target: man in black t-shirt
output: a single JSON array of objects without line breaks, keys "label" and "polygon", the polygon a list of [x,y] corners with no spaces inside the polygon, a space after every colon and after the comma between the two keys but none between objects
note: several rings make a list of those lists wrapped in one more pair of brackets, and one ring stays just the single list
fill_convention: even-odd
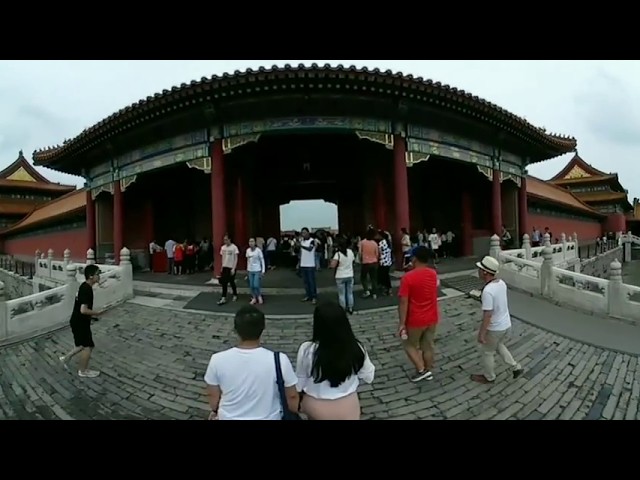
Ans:
[{"label": "man in black t-shirt", "polygon": [[91,321],[92,317],[99,316],[102,312],[93,310],[93,303],[94,299],[93,290],[93,285],[99,282],[100,271],[97,265],[87,265],[84,270],[85,280],[80,286],[76,297],[70,321],[71,328],[74,340],[75,348],[65,355],[58,357],[66,369],[68,369],[68,363],[71,358],[81,352],[78,374],[81,377],[93,378],[98,376],[100,372],[88,369],[92,351],[95,345],[93,341],[91,329]]}]

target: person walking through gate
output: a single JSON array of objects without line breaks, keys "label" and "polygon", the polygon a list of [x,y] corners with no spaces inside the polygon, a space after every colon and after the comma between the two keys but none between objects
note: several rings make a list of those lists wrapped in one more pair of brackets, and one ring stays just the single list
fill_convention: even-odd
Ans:
[{"label": "person walking through gate", "polygon": [[359,420],[361,412],[357,389],[361,381],[369,384],[374,380],[375,369],[364,347],[355,337],[345,310],[334,302],[324,302],[314,309],[312,339],[300,345],[297,356],[296,371],[298,380],[297,389],[302,396],[300,410],[312,420]]},{"label": "person walking through gate", "polygon": [[305,289],[305,296],[302,301],[305,302],[311,301],[314,305],[317,301],[316,267],[316,257],[315,253],[316,247],[315,239],[310,238],[310,230],[305,226],[301,231],[302,239],[299,243],[300,251],[300,270]]},{"label": "person walking through gate", "polygon": [[380,263],[378,271],[378,282],[382,289],[382,294],[387,296],[391,294],[392,287],[391,282],[390,271],[393,264],[392,252],[388,234],[382,230],[379,230],[377,237],[379,239],[378,248],[379,246]]},{"label": "person walking through gate", "polygon": [[75,300],[70,322],[71,330],[73,335],[75,347],[65,355],[58,358],[68,371],[68,363],[76,354],[81,353],[78,374],[81,377],[92,378],[99,376],[100,372],[88,368],[92,352],[95,346],[92,335],[91,326],[91,318],[102,315],[102,311],[93,310],[94,295],[93,294],[93,285],[99,282],[100,276],[100,271],[98,266],[94,264],[86,265],[84,272],[85,280],[80,286]]},{"label": "person walking through gate", "polygon": [[237,301],[238,294],[235,279],[236,270],[239,254],[239,249],[230,239],[229,235],[225,235],[223,239],[223,245],[221,248],[220,253],[222,260],[222,268],[220,280],[222,288],[222,296],[217,305],[224,305],[227,301],[228,286],[230,285],[232,290],[232,301]]},{"label": "person walking through gate", "polygon": [[426,379],[433,380],[432,370],[434,363],[434,342],[437,325],[439,321],[438,294],[439,281],[435,270],[428,267],[430,255],[429,249],[423,245],[414,248],[411,260],[414,267],[402,277],[399,290],[399,321],[398,334],[403,340],[406,353],[416,369],[416,373],[410,378],[413,383]]},{"label": "person walking through gate", "polygon": [[486,255],[481,262],[475,263],[479,270],[479,276],[485,283],[481,295],[483,316],[481,325],[478,334],[478,341],[480,348],[483,373],[471,375],[471,379],[476,382],[485,384],[494,382],[496,378],[495,367],[495,352],[498,352],[504,362],[511,367],[514,379],[520,377],[524,372],[520,364],[516,362],[504,343],[511,331],[511,319],[508,304],[507,287],[504,281],[496,278],[500,263],[492,257]]},{"label": "person walking through gate", "polygon": [[348,243],[346,239],[341,237],[337,241],[337,251],[333,257],[329,267],[335,269],[335,277],[338,293],[338,300],[341,307],[346,310],[349,314],[353,314],[354,310],[354,297],[353,293],[354,279],[354,267],[355,255],[351,249],[347,247]]},{"label": "person walking through gate", "polygon": [[369,228],[366,233],[365,239],[360,242],[361,266],[361,281],[364,291],[363,298],[370,298],[376,299],[378,291],[378,282],[379,250],[378,245],[375,241],[375,230]]},{"label": "person walking through gate", "polygon": [[246,251],[247,265],[247,269],[249,280],[249,286],[252,298],[250,302],[252,305],[256,303],[261,304],[263,303],[263,298],[261,294],[261,281],[262,277],[265,273],[265,259],[262,250],[257,247],[256,240],[253,238],[249,238],[249,247]]}]

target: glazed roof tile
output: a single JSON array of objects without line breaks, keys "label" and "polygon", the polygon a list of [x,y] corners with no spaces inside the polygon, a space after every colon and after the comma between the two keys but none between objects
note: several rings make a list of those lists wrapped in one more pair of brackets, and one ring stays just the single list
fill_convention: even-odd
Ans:
[{"label": "glazed roof tile", "polygon": [[428,95],[438,102],[454,102],[457,110],[469,108],[475,109],[472,115],[478,119],[492,117],[496,124],[504,128],[522,132],[535,141],[562,154],[576,149],[576,138],[547,132],[545,128],[540,128],[496,105],[473,94],[440,82],[388,70],[373,69],[327,64],[320,66],[315,63],[309,66],[304,65],[279,67],[275,65],[270,68],[262,67],[207,77],[167,89],[139,101],[122,109],[83,131],[73,139],[66,140],[60,145],[52,146],[34,151],[33,157],[36,164],[45,164],[70,152],[88,148],[105,138],[126,130],[130,126],[158,115],[156,108],[166,111],[195,103],[197,97],[209,99],[216,98],[223,88],[251,84],[255,88],[261,83],[275,80],[312,79],[320,82],[343,79],[352,79],[370,82],[369,90],[391,91],[393,87],[401,98]]},{"label": "glazed roof tile", "polygon": [[86,208],[86,189],[79,189],[58,198],[52,201],[37,207],[27,216],[19,222],[4,231],[0,232],[3,235],[20,231],[54,219],[62,216],[81,211]]},{"label": "glazed roof tile", "polygon": [[567,190],[533,176],[529,175],[527,178],[527,193],[536,197],[554,202],[578,210],[596,215],[602,216],[601,214],[590,207]]}]

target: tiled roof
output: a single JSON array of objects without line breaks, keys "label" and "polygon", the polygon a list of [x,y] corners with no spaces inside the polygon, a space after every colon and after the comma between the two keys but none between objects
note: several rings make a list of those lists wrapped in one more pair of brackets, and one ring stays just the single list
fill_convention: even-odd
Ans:
[{"label": "tiled roof", "polygon": [[23,216],[29,214],[34,208],[34,204],[30,202],[20,202],[2,201],[0,204],[0,215],[21,215]]},{"label": "tiled roof", "polygon": [[601,202],[621,200],[628,200],[627,194],[623,192],[577,192],[575,195],[582,201],[586,203],[593,202]]},{"label": "tiled roof", "polygon": [[602,215],[577,198],[577,197],[567,190],[535,177],[529,175],[527,178],[527,194],[533,196],[569,207],[573,209],[600,216]]},{"label": "tiled roof", "polygon": [[11,227],[1,232],[0,235],[4,235],[24,230],[35,226],[46,221],[50,221],[56,218],[84,210],[86,207],[86,189],[79,189],[58,198],[50,202],[35,208],[29,215],[19,222]]},{"label": "tiled roof", "polygon": [[[614,178],[618,176],[610,173],[606,173],[597,169],[582,159],[577,152],[575,154],[563,169],[548,181],[558,183],[570,182],[568,183],[575,183],[599,179]],[[574,168],[584,173],[588,176],[572,178],[566,178]]]},{"label": "tiled roof", "polygon": [[26,189],[36,191],[58,192],[62,193],[72,191],[76,189],[76,187],[71,185],[64,185],[52,183],[43,183],[20,180],[16,180],[0,178],[0,188],[15,188]]},{"label": "tiled roof", "polygon": [[17,159],[0,172],[0,188],[5,187],[13,187],[37,191],[41,191],[58,192],[63,193],[73,191],[76,187],[72,185],[64,185],[52,182],[38,172],[29,162],[24,156],[22,150],[20,150]]},{"label": "tiled roof", "polygon": [[544,128],[535,127],[526,120],[468,92],[435,81],[377,69],[312,64],[308,66],[301,65],[295,66],[249,69],[219,76],[205,77],[155,94],[124,108],[83,131],[73,139],[65,140],[63,144],[34,151],[33,158],[36,164],[46,164],[65,156],[83,152],[104,140],[143,123],[156,120],[160,116],[171,112],[175,113],[199,103],[213,105],[222,99],[233,98],[261,91],[294,92],[302,87],[323,91],[350,91],[356,94],[384,94],[399,101],[404,100],[428,102],[434,107],[451,109],[460,115],[467,115],[477,121],[488,123],[500,130],[510,133],[559,155],[575,150],[577,143],[575,138],[546,132]]}]

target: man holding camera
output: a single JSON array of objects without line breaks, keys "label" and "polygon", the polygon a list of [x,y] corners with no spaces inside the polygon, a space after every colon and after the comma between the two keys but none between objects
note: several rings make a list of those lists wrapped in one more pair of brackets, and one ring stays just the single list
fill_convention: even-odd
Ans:
[{"label": "man holding camera", "polygon": [[302,239],[299,243],[300,251],[300,272],[304,283],[305,291],[305,298],[301,301],[306,302],[310,301],[315,305],[317,301],[316,266],[316,241],[311,238],[309,229],[305,226],[301,231]]}]

